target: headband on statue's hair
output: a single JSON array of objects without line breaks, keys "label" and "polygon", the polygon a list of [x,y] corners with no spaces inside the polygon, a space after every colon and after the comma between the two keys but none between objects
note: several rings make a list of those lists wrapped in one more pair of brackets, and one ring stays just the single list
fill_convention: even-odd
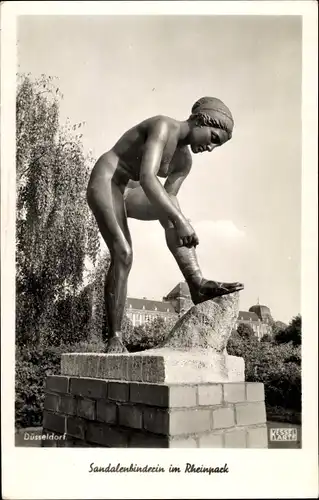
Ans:
[{"label": "headband on statue's hair", "polygon": [[203,97],[194,104],[192,108],[192,115],[201,114],[208,115],[211,119],[220,123],[223,129],[225,129],[231,137],[233,131],[234,123],[233,117],[231,112],[229,109],[220,99],[212,97]]}]

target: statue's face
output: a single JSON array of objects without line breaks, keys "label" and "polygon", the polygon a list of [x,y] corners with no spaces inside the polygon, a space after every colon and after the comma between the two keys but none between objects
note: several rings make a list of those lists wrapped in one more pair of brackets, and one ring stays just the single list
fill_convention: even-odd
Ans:
[{"label": "statue's face", "polygon": [[190,145],[193,153],[210,152],[217,147],[223,145],[229,138],[227,132],[221,129],[213,127],[204,126],[200,127],[195,125],[191,130],[189,135]]}]

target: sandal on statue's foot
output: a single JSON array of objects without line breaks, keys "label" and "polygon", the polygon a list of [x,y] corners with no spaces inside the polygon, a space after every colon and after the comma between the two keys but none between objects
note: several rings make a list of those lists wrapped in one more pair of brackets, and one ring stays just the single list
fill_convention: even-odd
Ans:
[{"label": "sandal on statue's foot", "polygon": [[126,348],[123,344],[119,337],[116,336],[109,338],[105,353],[124,353],[128,352]]},{"label": "sandal on statue's foot", "polygon": [[233,283],[229,283],[219,282],[207,280],[203,280],[197,289],[192,289],[191,294],[193,302],[195,305],[205,301],[219,297],[236,292],[240,291],[244,288],[244,284],[237,282]]}]

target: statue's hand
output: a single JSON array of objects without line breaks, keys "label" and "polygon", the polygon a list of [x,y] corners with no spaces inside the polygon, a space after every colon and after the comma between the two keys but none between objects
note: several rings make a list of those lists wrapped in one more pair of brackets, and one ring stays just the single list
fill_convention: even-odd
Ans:
[{"label": "statue's hand", "polygon": [[199,240],[193,228],[189,222],[185,219],[185,221],[179,222],[175,227],[179,244],[181,246],[191,247],[195,247],[199,244]]}]

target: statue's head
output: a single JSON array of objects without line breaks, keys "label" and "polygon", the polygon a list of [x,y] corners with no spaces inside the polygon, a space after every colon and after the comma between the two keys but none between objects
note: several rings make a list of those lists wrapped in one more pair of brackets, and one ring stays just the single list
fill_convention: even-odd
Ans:
[{"label": "statue's head", "polygon": [[216,147],[221,146],[231,138],[234,125],[234,121],[231,113],[228,107],[219,99],[212,97],[202,97],[193,106],[188,121],[191,127],[189,136],[191,148],[194,153],[206,151],[211,151]]}]

